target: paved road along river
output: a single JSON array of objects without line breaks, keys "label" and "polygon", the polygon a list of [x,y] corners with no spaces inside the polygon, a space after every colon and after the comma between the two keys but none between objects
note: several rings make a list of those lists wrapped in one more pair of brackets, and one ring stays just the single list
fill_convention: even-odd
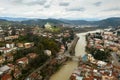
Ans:
[{"label": "paved road along river", "polygon": [[[69,61],[65,63],[66,64],[62,66],[60,70],[51,76],[50,80],[68,80],[75,68],[77,68],[78,63],[75,61]],[[85,38],[85,34],[89,33],[100,32],[100,30],[95,30],[97,31],[93,31],[82,33],[77,34],[77,35],[79,38],[79,39],[76,45],[75,52],[75,56],[82,56],[86,53],[85,50],[86,42]]]}]

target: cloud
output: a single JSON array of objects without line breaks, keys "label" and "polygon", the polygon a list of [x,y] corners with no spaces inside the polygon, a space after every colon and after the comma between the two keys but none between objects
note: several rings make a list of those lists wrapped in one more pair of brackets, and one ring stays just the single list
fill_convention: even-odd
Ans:
[{"label": "cloud", "polygon": [[44,5],[45,4],[47,0],[11,0],[12,2],[18,4],[31,5]]},{"label": "cloud", "polygon": [[120,8],[116,7],[118,8],[113,8],[102,10],[105,11],[120,11]]},{"label": "cloud", "polygon": [[5,10],[6,9],[1,7],[0,10],[1,11]]},{"label": "cloud", "polygon": [[102,2],[98,1],[100,2],[95,2],[93,5],[97,6],[101,6]]},{"label": "cloud", "polygon": [[51,6],[49,5],[44,5],[44,8],[49,8]]},{"label": "cloud", "polygon": [[70,11],[83,11],[81,12],[85,11],[85,8],[68,8],[65,10]]},{"label": "cloud", "polygon": [[69,3],[65,2],[62,2],[58,4],[61,6],[69,6]]},{"label": "cloud", "polygon": [[109,17],[120,16],[120,4],[119,6],[120,0],[0,0],[0,16],[17,17],[24,17],[41,18],[67,18],[71,19],[89,18],[104,18]]}]

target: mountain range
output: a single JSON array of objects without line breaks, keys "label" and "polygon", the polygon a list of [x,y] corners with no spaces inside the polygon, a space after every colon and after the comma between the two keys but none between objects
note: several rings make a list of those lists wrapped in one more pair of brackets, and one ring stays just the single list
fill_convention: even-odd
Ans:
[{"label": "mountain range", "polygon": [[5,17],[1,17],[3,18],[0,17],[0,26],[2,24],[9,24],[10,25],[15,24],[19,24],[34,25],[41,25],[39,26],[46,24],[47,22],[57,25],[59,25],[64,24],[77,26],[80,25],[78,26],[83,25],[97,26],[100,27],[106,27],[110,26],[115,27],[120,26],[120,17],[113,17],[101,20],[94,21],[80,20],[74,20],[60,19],[49,19],[51,18],[47,19],[36,19],[22,18],[13,18],[7,17],[9,18]]},{"label": "mountain range", "polygon": [[29,20],[29,18],[19,18],[7,17],[0,17],[0,19],[2,19],[10,21],[22,21]]}]

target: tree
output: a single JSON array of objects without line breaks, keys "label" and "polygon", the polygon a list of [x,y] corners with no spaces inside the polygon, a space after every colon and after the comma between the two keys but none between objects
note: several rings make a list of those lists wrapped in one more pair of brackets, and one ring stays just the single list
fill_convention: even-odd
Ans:
[{"label": "tree", "polygon": [[4,53],[0,52],[0,56],[1,55]]},{"label": "tree", "polygon": [[11,35],[15,35],[16,33],[15,27],[14,29],[13,27],[11,34]]}]

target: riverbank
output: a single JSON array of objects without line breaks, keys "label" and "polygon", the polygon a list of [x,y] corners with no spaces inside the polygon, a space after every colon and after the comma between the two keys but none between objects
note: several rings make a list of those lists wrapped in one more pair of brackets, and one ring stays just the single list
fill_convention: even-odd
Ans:
[{"label": "riverbank", "polygon": [[[74,61],[68,61],[64,63],[67,65],[63,65],[61,68],[61,69],[51,76],[50,80],[68,80],[75,68],[77,68],[78,64],[78,62]],[[74,46],[75,50],[74,48],[74,54],[71,55],[79,56],[79,52],[77,51],[81,50],[79,51],[84,53],[84,49],[82,49],[82,47],[85,47],[81,45],[80,42],[83,41],[85,42],[84,39],[85,41],[84,37],[85,39],[84,35],[83,37],[76,35],[76,37],[75,42],[72,43],[76,44]],[[80,50],[79,47],[81,47],[81,48]],[[71,49],[73,49],[72,46]],[[84,44],[84,43],[83,42],[83,44]],[[76,53],[77,53],[77,54],[76,55]],[[82,53],[81,52],[81,54],[82,54]]]},{"label": "riverbank", "polygon": [[[50,79],[50,80],[68,80],[71,75],[71,74],[68,73],[72,73],[75,68],[77,68],[78,64],[78,63],[74,61],[69,61],[69,60],[66,62],[62,62],[66,65],[61,66],[60,71],[59,69],[56,73],[55,71],[55,74],[52,75]],[[73,41],[71,42],[71,46],[69,48],[64,54],[66,54],[70,53],[70,55],[75,55],[75,48],[77,43],[79,39],[79,38],[76,34],[75,37]],[[63,73],[62,75],[60,74]],[[61,70],[61,68],[62,68],[62,69]],[[65,70],[62,70],[63,69]],[[64,74],[65,74],[65,75],[64,76]],[[62,78],[63,79],[61,79],[61,78]]]},{"label": "riverbank", "polygon": [[[75,68],[77,68],[78,64],[78,63],[74,61],[70,61],[65,63],[66,65],[63,65],[60,70],[59,70],[54,74],[51,76],[50,80],[68,80]],[[75,47],[75,56],[84,56],[82,55],[86,54],[85,49],[86,44],[85,35],[88,33],[92,33],[99,32],[102,30],[97,30],[93,31],[90,31],[82,33],[77,34],[77,36],[79,39],[77,42],[76,46]],[[67,65],[67,68],[65,68],[66,66]]]},{"label": "riverbank", "polygon": [[[54,74],[51,76],[50,80],[68,80],[71,75],[72,74],[69,74],[73,72],[76,67],[77,69],[78,64],[77,66],[78,63],[74,61],[68,61],[64,63],[66,64],[62,66],[60,70],[59,70]],[[61,75],[61,73],[62,73],[62,74]]]},{"label": "riverbank", "polygon": [[75,56],[75,48],[77,43],[79,39],[79,38],[76,34],[75,37],[71,44],[71,46],[68,51],[69,51],[70,55]]}]

